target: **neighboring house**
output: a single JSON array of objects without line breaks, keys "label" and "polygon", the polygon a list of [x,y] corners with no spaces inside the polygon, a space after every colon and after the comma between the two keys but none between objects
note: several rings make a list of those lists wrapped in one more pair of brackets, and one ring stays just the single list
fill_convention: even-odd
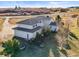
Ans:
[{"label": "neighboring house", "polygon": [[51,21],[50,26],[51,31],[56,32],[58,31],[58,27],[56,23],[57,22],[52,22]]},{"label": "neighboring house", "polygon": [[18,26],[16,28],[12,28],[14,29],[14,36],[26,39],[26,40],[30,40],[31,38],[35,38],[37,32],[40,33],[41,33],[41,32],[43,28],[47,28],[51,26],[48,25],[51,23],[51,18],[48,16],[39,16],[34,18],[28,19],[27,19],[23,21],[17,23]]}]

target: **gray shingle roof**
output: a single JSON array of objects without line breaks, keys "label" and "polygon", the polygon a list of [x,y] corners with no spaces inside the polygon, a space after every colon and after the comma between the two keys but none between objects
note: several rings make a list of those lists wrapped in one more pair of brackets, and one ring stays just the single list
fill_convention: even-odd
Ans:
[{"label": "gray shingle roof", "polygon": [[44,16],[38,16],[38,17],[27,19],[23,21],[18,22],[19,24],[23,24],[32,25],[38,23],[42,20],[50,20],[50,17]]},{"label": "gray shingle roof", "polygon": [[39,26],[33,29],[29,29],[18,27],[12,29],[19,30],[32,33],[42,28]]}]

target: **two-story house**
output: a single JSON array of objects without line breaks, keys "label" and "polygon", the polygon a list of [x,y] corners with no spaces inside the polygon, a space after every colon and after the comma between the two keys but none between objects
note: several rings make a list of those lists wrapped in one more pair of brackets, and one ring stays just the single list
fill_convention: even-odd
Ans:
[{"label": "two-story house", "polygon": [[49,26],[51,22],[51,18],[48,16],[39,16],[34,18],[28,19],[27,19],[23,21],[17,23],[18,26],[16,28],[12,28],[14,29],[14,36],[20,37],[26,39],[26,40],[30,40],[31,38],[35,38],[37,32],[40,33],[41,33],[42,29],[44,28],[51,27]]}]

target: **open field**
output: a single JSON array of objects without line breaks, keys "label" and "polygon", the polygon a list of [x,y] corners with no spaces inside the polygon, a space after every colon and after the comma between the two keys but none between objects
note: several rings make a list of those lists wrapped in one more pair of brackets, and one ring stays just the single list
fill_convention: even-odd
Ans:
[{"label": "open field", "polygon": [[[79,42],[79,28],[77,26],[77,18],[78,17],[74,18],[63,17],[63,21],[65,22],[66,20],[71,19],[71,23],[69,25],[69,30],[77,36],[78,40],[75,39],[71,40],[71,43],[69,43],[72,48],[71,50],[67,50],[67,52],[70,57],[75,56],[73,57],[78,57],[79,55],[79,44],[78,46]],[[79,12],[70,12],[70,14],[78,14],[79,16]],[[65,26],[66,26],[66,25],[65,24]],[[75,46],[75,47],[74,48],[74,46]]]},{"label": "open field", "polygon": [[[22,21],[22,20],[29,19],[29,18],[36,17],[36,16],[40,16],[40,15],[29,15],[29,16],[0,16],[0,40],[5,41],[5,40],[12,39],[13,36],[14,36],[14,31],[11,29],[16,26],[16,22]],[[72,23],[70,24],[70,28],[69,28],[71,32],[73,32],[76,36],[79,37],[79,28],[77,27],[77,18],[69,18],[72,14],[79,14],[78,12],[77,13],[74,13],[74,12],[68,12],[68,13],[55,13],[55,14],[45,14],[45,15],[50,15],[52,17],[52,19],[55,19],[56,15],[58,15],[59,14],[61,17],[63,22],[64,21],[65,22],[66,20],[71,19],[72,20]],[[46,42],[47,43],[47,47],[44,48],[47,49],[45,52],[44,49],[38,49],[38,51],[35,51],[33,53],[37,53],[37,57],[39,55],[39,56],[48,56],[49,50],[50,50],[50,47],[49,46],[53,45],[51,41],[51,45],[49,41],[48,43]],[[24,52],[21,52],[21,53],[24,53],[25,55],[22,55],[25,56],[25,55],[27,55],[27,56],[32,56],[32,53],[30,53],[28,55],[26,54],[26,52],[28,53],[29,51],[31,51],[31,50],[28,50],[26,51],[25,49]],[[76,55],[76,52],[72,50],[68,51],[69,53],[75,53],[72,55],[69,54],[70,56],[73,56],[74,55],[75,56]],[[77,42],[75,39],[74,44],[78,45],[79,44],[79,41]],[[9,17],[9,20],[7,20],[4,18]],[[42,55],[43,53],[44,52],[44,55]],[[17,56],[20,56],[20,55],[17,55]],[[39,51],[39,53],[37,53]],[[48,51],[47,53],[46,51]],[[36,54],[34,56],[36,56]],[[48,45],[50,45],[48,46]],[[3,19],[4,19],[4,20]],[[6,29],[7,29],[7,30]],[[79,47],[79,46],[78,46]],[[52,48],[52,47],[51,47]],[[48,48],[48,49],[47,48]],[[78,54],[78,53],[77,53]],[[39,54],[40,54],[40,55]]]},{"label": "open field", "polygon": [[[3,27],[6,27],[7,31],[6,33],[9,33],[8,29],[10,29],[10,28],[8,28],[8,26],[10,27],[11,26],[11,28],[14,27],[16,25],[16,22],[22,21],[22,20],[28,19],[33,17],[40,16],[40,15],[29,15],[29,16],[0,16],[0,30],[2,30]],[[68,12],[68,13],[54,13],[54,14],[45,14],[43,15],[44,16],[44,15],[48,15],[52,17],[52,19],[55,19],[56,15],[58,15],[59,14],[61,16],[62,19],[65,22],[65,20],[67,20],[70,17],[70,15],[75,14],[74,12]],[[77,37],[79,37],[79,32],[76,23],[77,21],[76,18],[72,19],[72,24],[71,24],[72,26],[70,26],[70,31],[73,32],[74,34],[76,34]],[[9,24],[8,25],[5,25],[3,26],[3,23],[5,23],[6,20],[5,19],[6,17],[9,17],[9,20],[7,21]],[[79,14],[77,11],[77,14]],[[41,16],[43,16],[41,15]],[[9,26],[9,25],[11,25]],[[72,29],[74,29],[72,30]],[[1,35],[3,35],[1,34]],[[69,15],[69,16],[68,15]],[[5,32],[5,31],[4,31]]]}]

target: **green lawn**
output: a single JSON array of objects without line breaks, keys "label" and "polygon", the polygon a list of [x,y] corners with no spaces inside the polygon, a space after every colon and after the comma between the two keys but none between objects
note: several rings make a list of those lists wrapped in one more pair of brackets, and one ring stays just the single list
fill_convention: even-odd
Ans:
[{"label": "green lawn", "polygon": [[15,56],[20,57],[46,57],[50,56],[50,48],[51,50],[51,54],[52,52],[53,56],[57,56],[55,57],[60,56],[58,50],[57,45],[58,47],[57,43],[58,45],[56,38],[55,39],[55,34],[52,34],[49,38],[49,35],[45,40],[44,38],[44,42],[42,44],[45,46],[41,48],[41,47],[33,45],[29,48],[27,48],[24,50],[20,52]]}]

